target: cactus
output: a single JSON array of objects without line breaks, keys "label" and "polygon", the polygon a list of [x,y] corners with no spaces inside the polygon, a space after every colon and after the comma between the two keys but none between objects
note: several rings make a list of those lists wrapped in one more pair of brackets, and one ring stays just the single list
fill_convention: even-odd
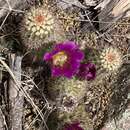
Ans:
[{"label": "cactus", "polygon": [[117,49],[113,47],[109,47],[104,49],[102,50],[104,51],[102,51],[100,56],[101,60],[102,61],[100,61],[103,68],[109,71],[113,72],[118,70],[121,66],[123,62],[122,60],[122,56],[121,52]]},{"label": "cactus", "polygon": [[61,78],[57,79],[51,79],[49,82],[48,87],[48,91],[52,100],[56,103],[58,108],[59,108],[63,111],[65,111],[69,112],[73,111],[76,106],[77,108],[77,104],[78,106],[79,102],[81,102],[83,97],[84,97],[86,90],[86,81],[82,81],[72,78],[74,79]]},{"label": "cactus", "polygon": [[20,31],[21,37],[23,41],[23,45],[24,45],[29,49],[37,49],[41,47],[43,44],[43,46],[49,42],[54,42],[59,41],[59,42],[65,39],[65,36],[64,31],[61,24],[59,20],[55,14],[55,10],[48,4],[50,3],[43,3],[43,5],[40,5],[35,7],[31,7],[30,10],[26,11],[22,21],[20,25]]},{"label": "cactus", "polygon": [[69,113],[61,111],[59,111],[59,116],[58,116],[60,121],[61,119],[64,123],[65,124],[70,124],[76,122],[78,122],[83,129],[86,130],[92,130],[93,126],[92,128],[93,123],[92,125],[92,121],[89,117],[89,114],[87,113],[85,109],[85,105],[80,105],[82,104],[79,105],[75,108],[73,112]]}]

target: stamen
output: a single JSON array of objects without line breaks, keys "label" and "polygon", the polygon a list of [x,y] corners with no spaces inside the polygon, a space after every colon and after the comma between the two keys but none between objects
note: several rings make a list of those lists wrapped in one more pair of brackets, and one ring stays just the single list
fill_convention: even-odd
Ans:
[{"label": "stamen", "polygon": [[57,66],[63,66],[66,62],[68,58],[66,53],[63,51],[61,52],[59,52],[53,56],[53,64]]}]

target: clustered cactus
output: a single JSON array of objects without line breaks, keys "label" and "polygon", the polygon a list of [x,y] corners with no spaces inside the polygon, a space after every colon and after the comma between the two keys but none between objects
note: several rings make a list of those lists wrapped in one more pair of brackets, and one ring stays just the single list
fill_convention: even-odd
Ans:
[{"label": "clustered cactus", "polygon": [[[46,87],[47,92],[47,96],[50,102],[55,104],[58,114],[58,119],[63,122],[63,126],[65,130],[69,130],[70,128],[74,128],[78,130],[95,130],[99,129],[107,118],[109,118],[108,111],[116,111],[115,108],[111,109],[109,104],[113,105],[112,103],[115,97],[119,97],[124,102],[123,96],[120,97],[117,81],[119,80],[122,70],[124,63],[123,57],[124,53],[119,48],[114,46],[110,44],[106,47],[104,47],[105,41],[101,39],[97,39],[97,33],[87,33],[81,38],[77,43],[65,34],[73,35],[72,34],[71,30],[75,25],[78,30],[80,26],[80,22],[75,22],[76,18],[78,17],[78,13],[74,14],[68,15],[64,12],[56,13],[60,10],[53,10],[48,4],[44,4],[39,6],[33,7],[25,13],[23,20],[21,24],[21,28],[20,33],[23,40],[22,43],[30,50],[34,49],[45,48],[46,53],[43,53],[43,59],[41,59],[49,65],[51,72],[51,76],[47,82]],[[48,51],[48,46],[44,45],[49,44],[52,42],[53,49]],[[125,89],[123,89],[121,93],[124,93]],[[101,46],[99,44],[101,40]]]},{"label": "clustered cactus", "polygon": [[[126,84],[119,92],[117,86],[120,84],[117,84],[117,82],[119,77],[118,77],[122,71],[121,68],[124,63],[123,58],[123,53],[119,49],[112,46],[107,47],[109,48],[103,48],[98,50],[97,49],[95,54],[98,54],[95,56],[97,59],[97,55],[99,55],[98,62],[96,66],[98,69],[96,74],[95,75],[96,69],[94,64],[90,63],[86,64],[81,63],[77,73],[76,77],[69,77],[69,79],[64,77],[56,78],[55,77],[51,78],[47,87],[52,99],[53,99],[54,102],[54,98],[59,114],[59,120],[63,120],[64,124],[68,123],[73,124],[69,127],[76,126],[73,122],[78,122],[83,129],[88,129],[86,128],[92,125],[94,130],[101,128],[103,123],[106,119],[110,117],[111,118],[113,114],[109,115],[110,111],[117,111],[115,107],[113,108],[109,106],[115,105],[114,104],[110,102],[113,102],[114,98],[119,97],[124,103],[126,96],[124,99],[119,93],[121,90],[123,94],[126,90],[127,89],[122,89],[125,87],[127,88]],[[80,108],[79,110],[80,105],[85,107],[84,111]],[[118,105],[120,109],[124,109],[120,105],[121,101]],[[89,123],[84,125],[81,123],[85,122],[89,121]],[[50,54],[52,53],[48,53],[44,55],[50,56],[48,55],[54,56]],[[71,119],[69,121],[68,119],[69,115]],[[61,69],[64,73],[64,69]],[[86,115],[83,118],[82,115]],[[59,76],[63,76],[65,75],[61,75]],[[87,59],[84,60],[87,61]],[[68,71],[69,73],[69,68]]]}]

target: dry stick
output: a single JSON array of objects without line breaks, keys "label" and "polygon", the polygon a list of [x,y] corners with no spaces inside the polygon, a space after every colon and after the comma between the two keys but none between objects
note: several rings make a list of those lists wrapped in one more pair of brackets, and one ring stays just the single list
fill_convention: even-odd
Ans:
[{"label": "dry stick", "polygon": [[[10,116],[11,130],[22,130],[22,123],[23,111],[24,95],[19,91],[15,89],[16,84],[15,83],[12,78],[10,78],[9,87],[9,101],[11,105],[10,106]],[[15,54],[12,54],[10,58],[10,67],[14,75],[17,79],[18,82],[19,80],[18,84],[20,85],[21,77],[21,65],[22,57],[18,56],[15,56]]]},{"label": "dry stick", "polygon": [[[2,108],[3,106],[1,104],[0,109],[0,130],[3,130],[7,129],[8,130],[8,127],[6,122],[4,112],[3,114]],[[4,66],[0,65],[0,85],[2,82],[2,77],[3,67]],[[1,57],[0,57],[1,59],[3,58]],[[2,87],[2,86],[1,85],[1,87]],[[2,102],[2,101],[1,100],[1,102]]]},{"label": "dry stick", "polygon": [[107,1],[103,1],[105,2],[106,2],[106,3],[104,7],[99,14],[98,17],[100,21],[105,21],[109,22],[111,23],[107,24],[104,23],[99,25],[100,30],[105,31],[109,29],[111,26],[111,29],[114,25],[110,22],[116,22],[117,21],[121,19],[122,18],[129,17],[130,13],[129,15],[130,7],[130,0],[110,0],[110,1],[108,4]]},{"label": "dry stick", "polygon": [[[39,114],[37,114],[33,121],[26,127],[24,128],[28,130],[35,122],[37,119],[38,121],[38,118]],[[41,114],[42,112],[46,107],[46,105],[40,110]]]},{"label": "dry stick", "polygon": [[[3,113],[1,107],[0,110],[0,130],[4,130],[8,130],[8,127],[6,122],[5,115]],[[6,128],[7,129],[5,129],[5,128]]]},{"label": "dry stick", "polygon": [[[17,12],[22,12],[23,14],[23,11],[19,9],[14,9],[18,6],[20,8],[24,8],[22,7],[24,4],[23,3],[27,2],[24,0],[20,1],[22,0],[0,0],[0,18],[5,17],[1,25],[0,24],[0,28],[1,30],[6,20],[12,11]],[[21,6],[19,6],[20,4]]]},{"label": "dry stick", "polygon": [[36,110],[40,116],[44,123],[46,128],[48,129],[46,130],[49,130],[47,126],[43,115],[40,111],[39,109],[35,104],[31,98],[28,94],[22,87],[23,86],[19,85],[17,80],[15,76],[11,70],[5,62],[0,58],[0,62],[6,69],[9,73],[16,85],[17,86],[13,86],[17,89],[15,90],[20,90],[24,95],[25,98],[28,99],[31,104]]},{"label": "dry stick", "polygon": [[[10,92],[10,100],[12,104],[13,102],[12,107],[13,105],[13,111],[11,112],[12,116],[11,115],[12,121],[12,130],[22,130],[22,124],[23,108],[24,96],[22,92],[20,94],[19,91],[15,89],[16,84],[15,84],[13,80],[13,83],[11,79],[11,84],[9,94]],[[16,57],[15,59],[15,55],[11,55],[11,61],[12,59],[11,67],[15,77],[17,77],[18,85],[21,86],[21,65],[22,57]],[[42,118],[45,125],[45,128],[46,126],[48,130],[48,127],[46,125],[44,121],[44,118]],[[39,114],[41,115],[43,114],[41,113]],[[38,112],[39,113],[39,109]]]},{"label": "dry stick", "polygon": [[60,0],[63,2],[67,4],[74,5],[80,8],[84,8],[85,10],[86,6],[82,5],[78,0]]}]

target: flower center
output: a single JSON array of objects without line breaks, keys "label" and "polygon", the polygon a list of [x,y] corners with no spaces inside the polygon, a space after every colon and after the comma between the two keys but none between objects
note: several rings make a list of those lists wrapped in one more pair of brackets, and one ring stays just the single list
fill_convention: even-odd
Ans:
[{"label": "flower center", "polygon": [[67,59],[68,58],[66,53],[64,51],[60,51],[62,52],[59,52],[53,56],[53,64],[57,66],[61,66],[61,67],[66,63]]},{"label": "flower center", "polygon": [[35,17],[36,22],[39,24],[43,23],[45,18],[44,17],[43,15],[39,14],[39,15]]},{"label": "flower center", "polygon": [[115,59],[115,55],[111,53],[109,53],[106,57],[106,58],[108,61],[109,62],[113,62]]}]

